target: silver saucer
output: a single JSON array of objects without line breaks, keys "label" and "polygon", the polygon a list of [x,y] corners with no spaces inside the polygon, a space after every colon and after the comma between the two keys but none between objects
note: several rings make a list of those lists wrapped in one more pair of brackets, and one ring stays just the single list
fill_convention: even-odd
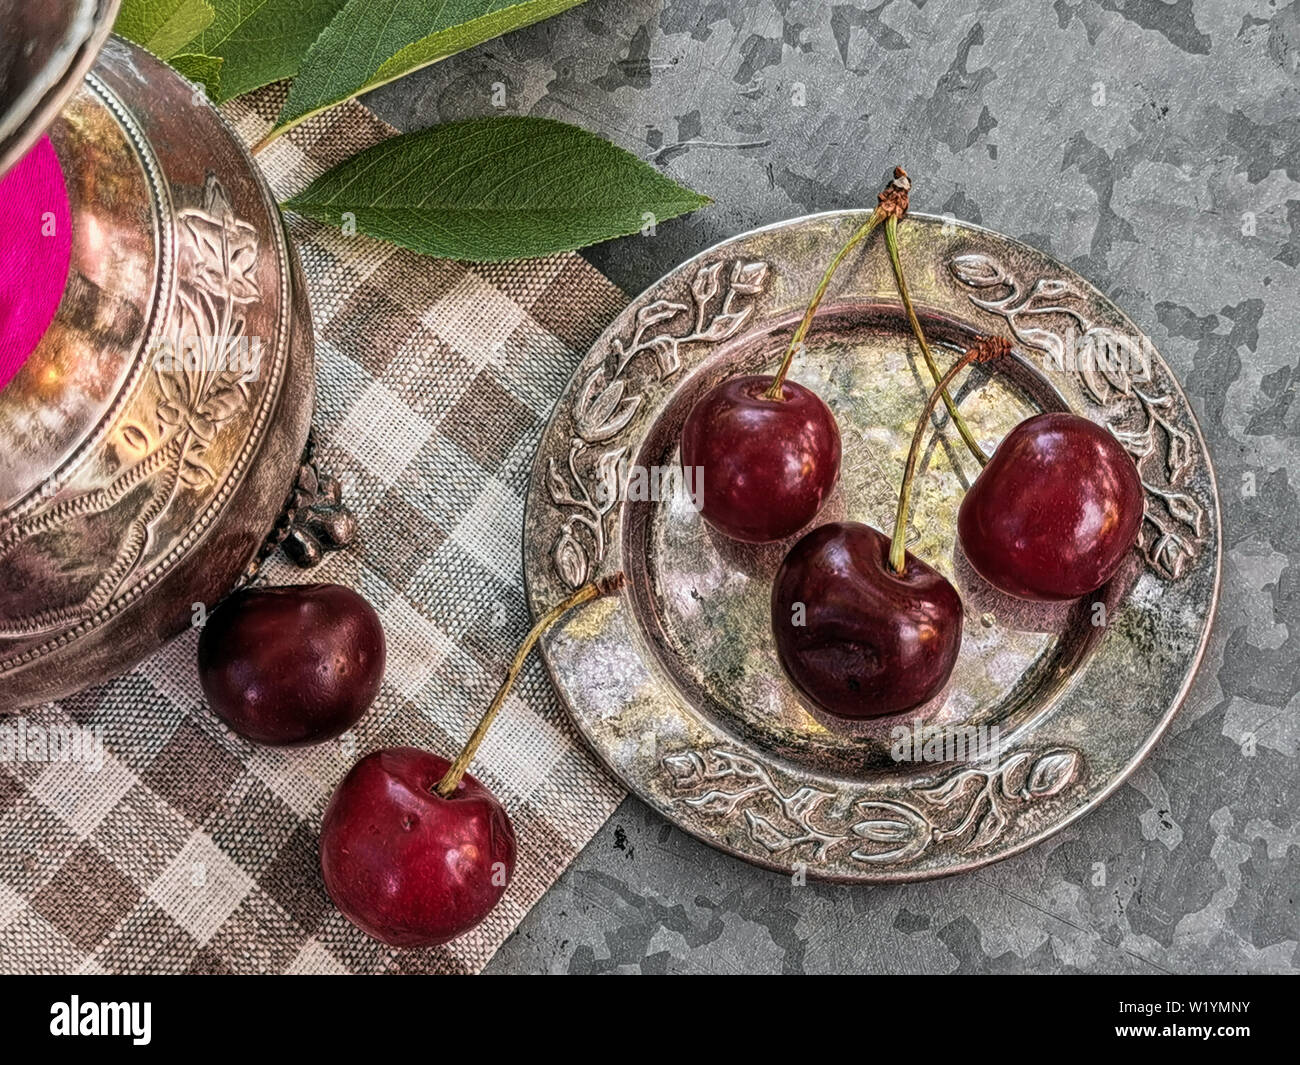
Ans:
[{"label": "silver saucer", "polygon": [[[956,398],[987,451],[1020,420],[1039,409],[1071,409],[1111,428],[1138,462],[1148,496],[1141,541],[1126,567],[1105,589],[1073,603],[1042,608],[999,596],[975,575],[955,548],[955,508],[979,470],[940,412],[933,421],[915,491],[909,548],[953,579],[967,607],[962,652],[950,686],[923,722],[885,718],[851,725],[813,712],[802,703],[778,666],[769,628],[770,580],[788,545],[745,548],[710,531],[681,490],[647,500],[640,469],[675,467],[681,424],[696,398],[724,375],[773,370],[825,264],[865,214],[838,212],[797,219],[737,236],[679,266],[635,300],[600,338],[565,389],[542,438],[529,488],[524,537],[525,584],[535,614],[586,580],[623,568],[630,583],[619,599],[592,603],[552,631],[541,646],[558,691],[590,746],[627,787],[682,828],[724,851],[770,868],[841,881],[886,882],[931,878],[972,869],[1025,849],[1080,817],[1115,789],[1151,749],[1184,699],[1205,648],[1217,600],[1221,551],[1219,506],[1211,462],[1186,398],[1164,361],[1119,309],[1070,269],[1014,239],[949,220],[910,214],[899,230],[914,297],[939,361],[945,365],[980,332],[1004,335],[1015,345],[1011,363],[967,375]],[[875,238],[843,264],[791,375],[825,398],[839,419],[844,445],[841,487],[816,522],[846,518],[889,529],[910,431],[930,384],[896,295],[882,243]]]}]

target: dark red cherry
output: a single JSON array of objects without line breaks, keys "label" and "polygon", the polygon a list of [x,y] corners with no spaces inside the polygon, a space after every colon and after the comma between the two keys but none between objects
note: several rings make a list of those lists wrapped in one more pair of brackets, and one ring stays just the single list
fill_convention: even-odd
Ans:
[{"label": "dark red cherry", "polygon": [[617,594],[624,585],[624,575],[618,571],[581,587],[540,616],[517,651],[502,684],[454,761],[411,747],[377,750],[361,760],[339,784],[323,817],[320,846],[321,867],[327,892],[341,912],[368,934],[395,947],[424,947],[442,944],[465,933],[484,920],[500,900],[513,874],[517,853],[514,832],[502,804],[467,771],[540,635],[571,610],[600,597]]},{"label": "dark red cherry", "polygon": [[200,684],[213,710],[236,732],[253,741],[270,745],[293,746],[319,743],[340,735],[358,721],[377,696],[384,673],[387,647],[379,616],[364,598],[345,586],[325,584],[253,588],[241,591],[224,600],[203,627],[197,651]]},{"label": "dark red cherry", "polygon": [[1054,412],[1037,415],[1020,423],[1004,439],[964,497],[958,513],[958,533],[961,546],[974,569],[998,590],[1022,599],[1040,601],[1072,599],[1096,590],[1113,576],[1137,540],[1144,514],[1144,493],[1136,466],[1121,444],[1103,427],[1078,415]]},{"label": "dark red cherry", "polygon": [[782,539],[800,530],[814,518],[838,482],[842,443],[833,413],[814,392],[787,379],[783,386],[783,399],[771,399],[763,395],[773,382],[773,376],[739,376],[726,379],[706,392],[687,416],[682,432],[681,457],[683,467],[702,471],[702,516],[717,530],[737,540],[758,544]]},{"label": "dark red cherry", "polygon": [[371,936],[395,947],[426,947],[448,942],[479,924],[498,903],[513,873],[517,847],[510,821],[500,802],[472,776],[465,774],[446,799],[435,790],[451,764],[444,758],[415,748],[403,747],[378,750],[364,757],[339,784],[324,815],[320,845],[321,867],[328,895],[343,914]]},{"label": "dark red cherry", "polygon": [[847,718],[876,717],[915,709],[940,694],[952,673],[961,644],[963,613],[961,599],[947,579],[908,552],[900,575],[889,565],[890,537],[863,523],[846,522],[823,525],[806,534],[792,547],[779,569],[772,590],[772,624],[780,662],[797,688],[815,704],[830,713]]}]

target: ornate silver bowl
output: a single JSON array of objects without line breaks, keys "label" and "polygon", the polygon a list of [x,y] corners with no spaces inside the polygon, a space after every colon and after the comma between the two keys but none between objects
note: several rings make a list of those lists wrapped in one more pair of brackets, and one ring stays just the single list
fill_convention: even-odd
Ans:
[{"label": "ornate silver bowl", "polygon": [[[270,191],[249,155],[201,92],[137,46],[110,37],[84,80],[78,65],[112,22],[112,3],[92,5],[97,17],[46,92],[28,94],[32,107],[24,117],[21,86],[15,79],[0,100],[0,115],[14,136],[4,150],[32,143],[61,85],[63,94],[48,130],[65,171],[73,225],[72,263],[62,305],[38,348],[0,396],[0,711],[49,700],[122,672],[192,623],[196,604],[212,605],[252,571],[268,545],[288,533],[293,508],[338,491],[303,465],[314,401],[312,330],[303,278]],[[40,5],[0,4],[0,36],[10,43]]]},{"label": "ornate silver bowl", "polygon": [[[527,497],[524,549],[526,590],[537,613],[583,581],[621,569],[629,578],[622,597],[588,605],[541,641],[546,662],[577,726],[617,778],[677,825],[726,851],[761,865],[836,880],[882,883],[957,873],[1018,852],[1073,822],[1118,787],[1166,729],[1190,686],[1208,637],[1217,597],[1221,554],[1219,507],[1211,462],[1189,406],[1169,367],[1118,308],[1074,272],[1033,248],[978,227],[912,214],[899,230],[915,300],[944,366],[979,333],[1003,335],[1013,343],[1014,361],[972,371],[955,397],[987,452],[1021,419],[1042,409],[1071,409],[1109,427],[1137,461],[1148,497],[1141,539],[1126,568],[1093,596],[1042,608],[1001,597],[975,575],[955,544],[956,508],[978,469],[940,413],[928,438],[915,487],[909,548],[953,579],[966,607],[963,645],[950,687],[920,727],[912,714],[849,724],[806,707],[776,661],[769,610],[771,579],[788,545],[749,548],[712,533],[681,491],[647,495],[648,471],[676,468],[682,421],[702,392],[728,374],[773,371],[827,260],[866,215],[844,212],[797,219],[734,237],[677,268],[632,302],[578,367],[542,437]],[[837,415],[845,447],[840,488],[816,521],[853,519],[891,530],[898,483],[915,420],[931,384],[899,305],[884,251],[877,241],[845,262],[792,373],[825,399]]]}]

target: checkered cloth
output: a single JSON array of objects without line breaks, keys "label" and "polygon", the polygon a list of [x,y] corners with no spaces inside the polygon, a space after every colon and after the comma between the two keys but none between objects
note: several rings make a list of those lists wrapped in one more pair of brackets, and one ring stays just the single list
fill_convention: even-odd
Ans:
[{"label": "checkered cloth", "polygon": [[[393,951],[356,930],[329,903],[318,868],[317,839],[321,815],[334,786],[361,754],[385,745],[416,745],[451,756],[467,736],[528,627],[520,553],[524,493],[540,429],[577,361],[623,304],[621,292],[575,254],[483,267],[433,260],[290,216],[289,226],[303,261],[316,323],[318,460],[339,477],[362,530],[361,544],[303,572],[276,555],[263,573],[267,582],[328,581],[355,587],[378,609],[388,638],[388,666],[383,692],[352,734],[302,752],[259,748],[232,735],[204,706],[195,669],[196,633],[181,637],[129,675],[53,706],[0,722],[38,737],[47,729],[78,727],[80,738],[103,736],[103,764],[96,772],[84,761],[0,762],[0,972],[473,972],[479,970],[622,798],[582,745],[534,655],[472,768],[508,807],[520,845],[516,875],[502,903],[484,924],[453,944],[425,951]],[[260,160],[277,197],[288,197],[325,169],[394,132],[359,105],[349,104],[300,127],[262,153]],[[283,97],[274,89],[226,106],[225,114],[249,143],[265,132]]]}]

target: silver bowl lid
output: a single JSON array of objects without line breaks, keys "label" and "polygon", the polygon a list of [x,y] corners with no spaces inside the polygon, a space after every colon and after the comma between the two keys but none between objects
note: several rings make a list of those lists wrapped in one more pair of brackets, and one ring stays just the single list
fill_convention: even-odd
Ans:
[{"label": "silver bowl lid", "polygon": [[120,0],[0,0],[0,176],[9,170],[40,137],[81,82],[111,30]]}]

